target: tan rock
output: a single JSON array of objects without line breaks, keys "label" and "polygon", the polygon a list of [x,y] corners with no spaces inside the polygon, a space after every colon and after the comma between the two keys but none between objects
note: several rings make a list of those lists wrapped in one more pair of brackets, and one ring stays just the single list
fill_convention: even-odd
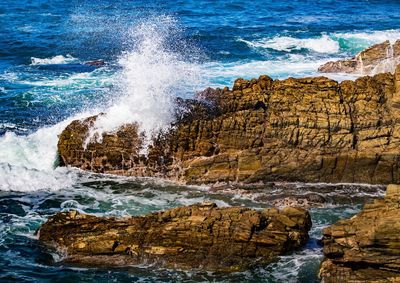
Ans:
[{"label": "tan rock", "polygon": [[355,73],[363,75],[374,75],[380,73],[389,72],[394,73],[397,65],[400,63],[400,40],[398,40],[393,44],[388,41],[374,45],[362,51],[352,58],[343,60],[328,62],[319,67],[318,71],[325,73]]},{"label": "tan rock", "polygon": [[[288,208],[284,210],[271,209],[258,211],[242,207],[231,207],[219,208],[213,203],[207,203],[176,208],[139,217],[127,217],[122,219],[112,218],[104,218],[81,214],[76,211],[58,213],[41,226],[39,240],[43,243],[67,253],[64,262],[86,265],[117,266],[147,263],[170,268],[215,270],[222,271],[236,271],[245,269],[255,265],[266,264],[276,259],[278,255],[300,247],[307,241],[311,222],[309,212],[300,208]],[[70,214],[77,216],[71,219]]]},{"label": "tan rock", "polygon": [[386,198],[375,200],[373,204],[365,205],[363,211],[350,219],[342,220],[323,230],[324,259],[320,268],[320,276],[325,283],[336,282],[400,282],[400,203],[399,186],[395,185],[389,185]]},{"label": "tan rock", "polygon": [[91,117],[81,121],[74,121],[61,133],[58,148],[63,164],[95,172],[125,175],[161,177],[180,182],[195,184],[223,182],[292,181],[317,182],[356,182],[386,184],[400,182],[400,97],[398,93],[400,70],[394,75],[387,73],[340,83],[324,77],[278,80],[273,80],[266,76],[251,80],[237,79],[232,89],[207,89],[199,95],[199,100],[177,101],[181,108],[188,110],[177,114],[177,121],[169,132],[155,136],[146,156],[141,155],[142,137],[136,125],[126,125],[114,133],[103,134],[102,142],[91,141],[87,147],[83,147],[88,131],[96,117]]}]

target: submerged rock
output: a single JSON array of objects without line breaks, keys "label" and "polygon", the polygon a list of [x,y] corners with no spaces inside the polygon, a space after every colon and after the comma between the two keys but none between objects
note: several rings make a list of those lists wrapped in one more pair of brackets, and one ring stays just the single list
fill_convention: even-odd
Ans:
[{"label": "submerged rock", "polygon": [[384,72],[389,72],[394,73],[396,67],[400,62],[400,40],[398,40],[393,44],[388,40],[382,43],[374,45],[362,51],[352,58],[343,60],[327,62],[327,63],[319,67],[318,71],[325,73],[354,73],[364,75],[372,75]]},{"label": "submerged rock", "polygon": [[89,61],[88,61],[84,63],[85,65],[98,67],[103,66],[106,64],[104,60],[100,59],[99,60]]},{"label": "submerged rock", "polygon": [[383,184],[400,182],[400,67],[395,74],[387,73],[340,83],[324,77],[278,80],[273,80],[266,76],[251,80],[237,79],[232,89],[209,89],[199,94],[197,100],[179,100],[175,123],[168,132],[155,136],[146,156],[141,155],[142,137],[136,124],[125,125],[113,133],[104,133],[101,142],[92,140],[84,147],[90,127],[97,117],[74,121],[59,136],[58,148],[63,164],[95,172],[139,176],[161,177],[192,184],[196,183],[278,181],[369,183]]},{"label": "submerged rock", "polygon": [[311,227],[310,215],[307,211],[300,208],[289,207],[282,210],[272,208],[258,211],[242,207],[231,207],[219,208],[213,203],[204,203],[195,205],[180,207],[139,217],[113,218],[103,218],[72,211],[59,213],[50,218],[39,230],[39,240],[44,243],[53,247],[66,254],[64,261],[70,263],[88,265],[120,266],[135,264],[155,264],[163,267],[185,269],[198,269],[218,271],[238,271],[257,265],[270,263],[275,260],[278,255],[300,247],[308,240],[308,232]]},{"label": "submerged rock", "polygon": [[385,199],[380,199],[376,200],[371,204],[366,204],[361,212],[350,219],[342,220],[323,230],[323,241],[325,258],[321,264],[320,275],[325,283],[334,282],[400,282],[400,185],[389,185]]}]

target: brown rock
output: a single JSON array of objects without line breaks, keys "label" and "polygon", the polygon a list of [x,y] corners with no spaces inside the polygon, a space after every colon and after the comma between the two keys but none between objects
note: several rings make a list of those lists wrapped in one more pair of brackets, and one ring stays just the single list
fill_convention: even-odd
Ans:
[{"label": "brown rock", "polygon": [[278,255],[300,247],[307,241],[311,222],[308,212],[300,208],[291,207],[280,211],[276,209],[267,209],[259,211],[241,207],[218,208],[213,202],[176,208],[140,217],[114,218],[104,218],[83,214],[73,211],[59,213],[50,218],[40,229],[39,234],[40,241],[66,253],[65,262],[77,264],[92,265],[118,266],[144,263],[157,265],[169,268],[232,271],[242,270],[251,266],[269,263],[276,259]]},{"label": "brown rock", "polygon": [[379,73],[388,72],[394,73],[395,71],[396,65],[400,63],[400,40],[397,40],[393,45],[388,40],[382,43],[374,45],[362,51],[352,58],[343,60],[327,62],[327,63],[319,67],[318,71],[325,73],[355,73],[363,75],[374,75]]},{"label": "brown rock", "polygon": [[379,199],[370,204],[365,205],[361,213],[358,214],[350,219],[342,220],[323,230],[323,236],[324,252],[325,258],[321,265],[320,272],[320,276],[326,283],[333,282],[400,282],[400,196],[397,194],[398,190],[397,186],[390,186],[385,199]]},{"label": "brown rock", "polygon": [[398,83],[400,79],[400,68],[395,75],[388,73],[340,83],[323,77],[297,79],[273,80],[266,76],[248,81],[241,79],[236,80],[233,89],[209,89],[198,95],[200,100],[178,101],[177,122],[170,132],[154,137],[148,156],[140,156],[141,138],[136,125],[126,125],[114,133],[103,134],[103,143],[91,141],[85,149],[83,145],[90,125],[97,117],[92,117],[82,121],[74,121],[61,133],[58,148],[63,164],[95,172],[140,176],[154,176],[189,183],[280,181],[329,182],[400,183],[400,99]]}]

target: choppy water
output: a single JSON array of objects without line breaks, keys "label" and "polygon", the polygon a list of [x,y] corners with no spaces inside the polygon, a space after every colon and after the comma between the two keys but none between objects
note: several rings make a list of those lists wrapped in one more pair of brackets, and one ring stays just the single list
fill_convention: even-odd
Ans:
[{"label": "choppy water", "polygon": [[[171,121],[174,96],[188,97],[207,86],[231,85],[236,77],[250,78],[265,74],[279,78],[315,75],[317,67],[326,61],[353,55],[373,43],[400,38],[400,3],[396,1],[257,1],[125,1],[5,0],[0,3],[0,248],[0,281],[54,282],[129,281],[188,281],[313,282],[322,252],[316,242],[322,228],[340,218],[356,213],[365,199],[382,193],[377,187],[345,185],[339,188],[323,185],[311,188],[329,197],[329,207],[311,209],[314,224],[311,240],[305,249],[283,257],[277,264],[243,273],[226,275],[181,272],[144,267],[106,270],[75,268],[56,263],[40,249],[33,233],[52,213],[72,207],[101,215],[141,214],[166,208],[208,200],[213,200],[222,205],[243,205],[258,208],[271,204],[271,196],[311,190],[307,184],[285,185],[273,190],[268,187],[249,192],[238,190],[211,191],[201,187],[180,187],[160,181],[149,181],[93,175],[66,168],[57,168],[56,151],[57,136],[70,121],[103,111],[107,114],[96,125],[92,132],[111,131],[125,122],[139,121],[146,134],[165,126]],[[108,64],[99,68],[83,65],[87,61],[103,58]],[[333,76],[340,80],[352,77]]]}]

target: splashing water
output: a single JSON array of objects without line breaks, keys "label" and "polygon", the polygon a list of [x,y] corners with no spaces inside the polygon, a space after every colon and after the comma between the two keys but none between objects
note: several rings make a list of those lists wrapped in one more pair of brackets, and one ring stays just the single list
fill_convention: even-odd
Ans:
[{"label": "splashing water", "polygon": [[178,29],[176,22],[172,17],[163,16],[154,18],[149,22],[141,23],[131,30],[129,34],[134,45],[132,51],[125,52],[119,59],[118,63],[123,68],[118,84],[119,99],[107,110],[105,115],[99,117],[93,127],[86,142],[87,143],[94,138],[101,143],[101,133],[114,131],[124,124],[133,123],[138,123],[140,130],[144,133],[145,139],[142,153],[146,153],[147,148],[151,141],[152,136],[162,130],[167,129],[174,119],[175,96],[185,93],[191,87],[198,85],[200,81],[200,70],[199,65],[185,61],[179,53],[168,50],[166,46],[171,44],[170,41]]}]

